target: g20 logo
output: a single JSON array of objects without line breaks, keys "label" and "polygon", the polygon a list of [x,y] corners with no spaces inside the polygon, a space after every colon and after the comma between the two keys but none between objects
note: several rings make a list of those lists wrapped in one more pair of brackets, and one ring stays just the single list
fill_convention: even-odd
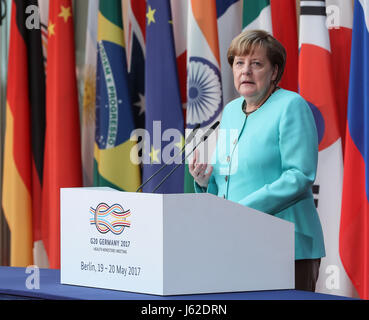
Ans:
[{"label": "g20 logo", "polygon": [[131,215],[130,209],[126,210],[119,204],[114,204],[111,206],[105,203],[99,203],[96,208],[90,207],[90,213],[93,217],[90,217],[90,224],[95,225],[98,231],[103,234],[108,233],[110,230],[113,234],[117,235],[121,234],[124,230],[126,228],[130,227],[131,225],[130,221],[127,221],[127,217]]}]

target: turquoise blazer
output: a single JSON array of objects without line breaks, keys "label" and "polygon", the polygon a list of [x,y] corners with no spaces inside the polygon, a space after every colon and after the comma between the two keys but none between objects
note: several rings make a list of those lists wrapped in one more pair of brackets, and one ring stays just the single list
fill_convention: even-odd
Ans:
[{"label": "turquoise blazer", "polygon": [[261,107],[247,117],[242,110],[243,97],[238,98],[227,104],[223,111],[216,149],[213,156],[212,163],[214,168],[207,188],[202,188],[195,183],[195,192],[208,192],[243,205],[275,216],[294,223],[295,227],[295,259],[313,259],[325,256],[324,240],[320,220],[315,206],[311,188],[316,176],[318,153],[318,140],[316,127],[312,113],[306,101],[299,94],[279,88]]}]

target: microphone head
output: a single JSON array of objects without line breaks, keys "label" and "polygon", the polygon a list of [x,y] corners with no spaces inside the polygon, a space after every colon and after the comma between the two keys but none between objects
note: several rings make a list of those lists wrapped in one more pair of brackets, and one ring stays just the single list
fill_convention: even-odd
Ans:
[{"label": "microphone head", "polygon": [[216,121],[211,127],[212,130],[216,129],[220,123],[220,121]]},{"label": "microphone head", "polygon": [[202,141],[206,141],[207,139],[218,126],[220,123],[220,121],[216,121],[207,131],[204,135],[202,139]]},{"label": "microphone head", "polygon": [[196,124],[194,128],[192,130],[190,134],[187,138],[185,144],[187,144],[191,142],[195,136],[197,131],[200,127],[200,123],[199,123],[197,124]]}]

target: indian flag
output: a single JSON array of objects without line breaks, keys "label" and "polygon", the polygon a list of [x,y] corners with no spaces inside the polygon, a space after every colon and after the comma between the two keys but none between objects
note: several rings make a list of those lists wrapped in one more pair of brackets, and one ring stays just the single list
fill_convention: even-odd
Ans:
[{"label": "indian flag", "polygon": [[[186,119],[187,135],[198,123],[204,131],[220,118],[223,107],[223,98],[221,74],[221,67],[218,34],[217,15],[216,1],[211,0],[192,0],[188,1],[187,50],[187,100]],[[185,176],[185,192],[193,192],[193,181],[186,167]],[[210,158],[215,145],[214,134],[209,138],[209,146],[206,157]],[[205,150],[200,150],[200,156],[205,156]]]}]

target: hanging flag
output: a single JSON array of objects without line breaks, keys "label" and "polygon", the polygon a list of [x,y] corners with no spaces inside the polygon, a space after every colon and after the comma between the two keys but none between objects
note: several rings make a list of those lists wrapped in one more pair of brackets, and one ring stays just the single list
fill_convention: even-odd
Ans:
[{"label": "hanging flag", "polygon": [[130,0],[128,3],[128,29],[127,52],[128,82],[129,90],[132,102],[132,109],[135,126],[135,128],[145,128],[145,37],[146,15],[146,0]]},{"label": "hanging flag", "polygon": [[185,119],[186,115],[187,93],[186,89],[187,87],[187,25],[188,7],[187,2],[184,1],[170,0],[171,6],[172,17],[173,27],[173,33],[175,46],[175,50],[177,62],[178,77],[184,118]]},{"label": "hanging flag", "polygon": [[330,39],[333,77],[336,97],[338,120],[343,152],[345,149],[345,140],[347,117],[348,86],[349,82],[351,44],[353,15],[353,4],[351,1],[343,0],[326,0],[327,12],[327,19],[326,24],[329,29],[329,35]]},{"label": "hanging flag", "polygon": [[220,71],[221,69],[222,88],[224,105],[236,98],[240,96],[239,95],[234,86],[233,75],[232,69],[229,65],[227,57],[227,53],[231,42],[242,30],[242,23],[243,13],[242,9],[243,1],[237,0],[216,0],[217,19],[218,29],[219,47],[221,66]]},{"label": "hanging flag", "polygon": [[[170,4],[169,0],[147,0],[146,41],[145,87],[146,95],[146,128],[148,135],[144,142],[144,148],[143,182],[147,179],[161,166],[165,163],[169,163],[168,167],[159,174],[144,187],[144,192],[152,192],[166,174],[177,164],[181,163],[181,157],[174,157],[182,148],[184,141],[184,125],[182,107],[178,81]],[[156,192],[160,193],[183,193],[183,164],[174,173]]]},{"label": "hanging flag", "polygon": [[75,49],[71,0],[52,0],[49,6],[48,40],[46,94],[46,123],[44,169],[44,176],[42,202],[43,239],[51,268],[60,268],[60,188],[69,187],[82,187],[80,129],[78,99],[75,68]]},{"label": "hanging flag", "polygon": [[[222,88],[220,70],[220,57],[218,36],[216,3],[211,0],[190,0],[189,3],[188,15],[189,13],[188,34],[188,64],[187,87],[188,102],[186,116],[187,128],[193,128],[196,124],[200,123],[202,128],[207,127],[214,123],[220,116],[223,106]],[[201,81],[204,77],[207,81]]]},{"label": "hanging flag", "polygon": [[270,0],[243,0],[243,30],[261,29],[273,34],[272,21]]},{"label": "hanging flag", "polygon": [[40,239],[40,223],[41,194],[45,116],[45,80],[43,66],[40,30],[27,28],[26,23],[26,7],[30,5],[37,7],[37,1],[27,1],[13,0],[12,5],[11,16],[7,95],[5,144],[4,149],[3,194],[3,204],[4,213],[8,223],[11,234],[11,265],[24,267],[33,263],[33,242]]},{"label": "hanging flag", "polygon": [[[217,13],[216,2],[211,0],[192,0],[188,2],[188,28],[187,32],[188,36],[187,47],[187,92],[186,131],[189,132],[195,125],[200,124],[203,132],[215,122],[220,119],[223,108],[223,98],[221,72],[221,65],[218,36]],[[204,149],[201,155],[204,161],[210,161],[213,152],[215,148],[214,135],[211,135],[209,140],[206,155]],[[189,173],[186,165],[185,192],[194,192],[193,185],[193,180]]]},{"label": "hanging flag", "polygon": [[99,4],[99,0],[90,0],[88,3],[88,13],[85,49],[84,81],[83,107],[82,116],[81,138],[82,150],[82,161],[83,183],[84,186],[89,187],[93,185],[94,146],[95,140],[95,122],[96,82],[97,40],[97,20]]},{"label": "hanging flag", "polygon": [[296,0],[284,0],[282,5],[281,1],[275,0],[271,0],[271,12],[273,35],[276,39],[280,41],[286,50],[287,56],[285,70],[281,80],[279,86],[285,89],[297,92],[298,90],[298,36],[297,25],[296,4]]},{"label": "hanging flag", "polygon": [[369,253],[368,249],[369,237],[369,151],[369,116],[369,95],[368,91],[369,85],[369,0],[355,0],[354,7],[354,17],[352,35],[352,43],[348,103],[344,174],[342,204],[342,211],[339,240],[340,252],[343,264],[361,299],[369,299]]},{"label": "hanging flag", "polygon": [[318,132],[319,148],[317,173],[313,191],[316,205],[322,225],[327,256],[322,259],[317,287],[317,291],[331,294],[346,295],[346,289],[349,283],[339,256],[338,245],[340,214],[340,203],[342,187],[343,165],[341,141],[338,124],[336,103],[331,62],[331,51],[328,30],[326,26],[326,9],[324,1],[301,1],[300,30],[299,79],[300,93],[310,106],[314,116]]},{"label": "hanging flag", "polygon": [[124,191],[135,191],[140,184],[140,175],[136,145],[136,141],[130,139],[134,127],[131,103],[127,81],[127,72],[121,4],[121,0],[113,0],[109,1],[100,1],[98,19],[97,49],[98,53],[96,80],[96,130],[95,143],[94,186],[107,186]]},{"label": "hanging flag", "polygon": [[[186,123],[187,92],[187,28],[188,6],[187,2],[183,1],[171,0],[171,7],[173,26],[173,34],[175,41],[175,49],[177,64],[179,87],[182,105],[182,109],[184,121]],[[184,163],[184,192],[194,192],[193,187],[193,179],[190,183],[190,189],[188,188],[187,183],[187,178],[192,178],[188,171],[188,165]]]},{"label": "hanging flag", "polygon": [[298,68],[296,67],[298,64],[298,40],[296,8],[296,4],[295,0],[284,0],[282,5],[279,0],[243,0],[243,30],[260,29],[267,31],[283,44],[286,50],[287,56],[286,64],[283,76],[279,84],[279,86],[285,89],[294,91],[298,91]]}]

